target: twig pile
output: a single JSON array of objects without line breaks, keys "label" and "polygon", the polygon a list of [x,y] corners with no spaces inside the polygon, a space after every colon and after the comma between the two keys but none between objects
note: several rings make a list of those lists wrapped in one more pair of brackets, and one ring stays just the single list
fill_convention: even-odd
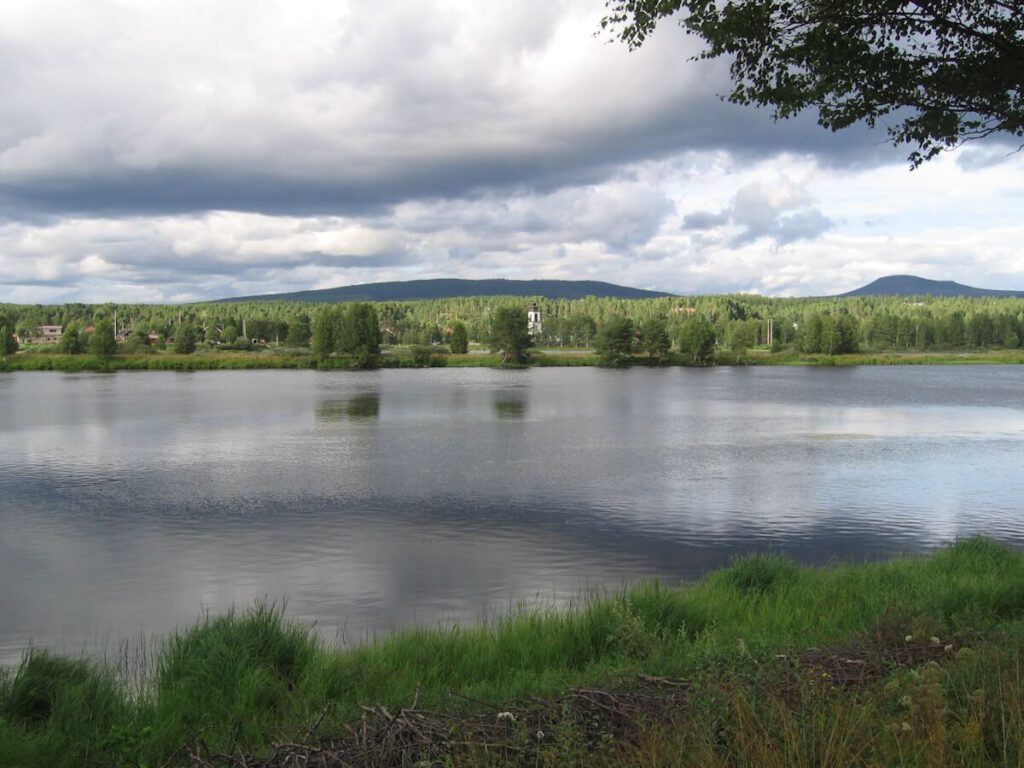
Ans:
[{"label": "twig pile", "polygon": [[442,712],[418,709],[418,694],[412,705],[393,713],[383,706],[365,707],[359,721],[343,727],[343,733],[325,737],[317,733],[324,712],[302,739],[275,743],[269,755],[257,758],[239,753],[212,755],[200,738],[185,750],[193,768],[349,768],[354,766],[380,768],[443,766],[451,756],[477,756],[491,760],[533,764],[534,757],[557,741],[583,751],[635,742],[644,727],[653,724],[669,725],[684,714],[689,685],[681,681],[641,675],[627,687],[617,691],[582,687],[557,700],[536,699],[506,703],[499,707],[451,695],[475,706],[473,712]]},{"label": "twig pile", "polygon": [[[184,753],[193,768],[427,768],[461,763],[534,766],[544,754],[556,755],[567,748],[585,754],[637,744],[644,730],[652,726],[673,727],[687,714],[691,687],[686,681],[641,675],[612,689],[580,688],[559,699],[534,699],[506,702],[498,706],[450,693],[449,697],[463,704],[445,712],[420,709],[418,691],[411,706],[393,713],[383,706],[364,706],[361,718],[329,736],[319,733],[326,709],[300,738],[276,741],[268,755],[256,757],[238,752],[215,754],[198,738]],[[810,648],[795,656],[781,655],[776,658],[786,670],[777,692],[787,699],[801,696],[808,681],[830,690],[866,687],[897,670],[950,659],[965,641],[903,635],[893,627],[879,627],[874,634],[853,645],[827,648]]]},{"label": "twig pile", "polygon": [[900,668],[914,668],[929,662],[941,663],[950,658],[963,644],[963,638],[945,641],[935,637],[920,637],[912,635],[904,635],[893,628],[879,629],[874,636],[854,645],[836,648],[810,648],[797,657],[799,667],[812,676],[819,676],[833,685],[843,687],[864,687]]}]

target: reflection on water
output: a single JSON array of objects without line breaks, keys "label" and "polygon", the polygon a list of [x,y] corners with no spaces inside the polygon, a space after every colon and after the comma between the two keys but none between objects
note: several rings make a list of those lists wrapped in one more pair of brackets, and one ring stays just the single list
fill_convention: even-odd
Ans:
[{"label": "reflection on water", "polygon": [[19,374],[0,376],[0,583],[0,662],[13,662],[29,640],[74,648],[97,648],[139,631],[155,632],[191,622],[204,608],[218,612],[262,596],[288,599],[289,613],[352,639],[412,623],[475,619],[521,600],[557,600],[652,575],[672,580],[693,578],[739,553],[770,548],[809,562],[880,557],[903,551],[924,551],[977,531],[1016,544],[1024,543],[1020,458],[1024,444],[1024,367],[909,368],[657,370],[540,369],[525,371],[470,369],[336,373],[281,371],[91,375]]},{"label": "reflection on water", "polygon": [[525,399],[522,395],[511,395],[507,393],[495,393],[493,404],[495,413],[499,419],[514,420],[526,418],[527,413],[527,403]]},{"label": "reflection on water", "polygon": [[326,400],[317,402],[314,411],[317,419],[327,421],[373,419],[378,417],[380,409],[380,398],[377,392],[356,395],[345,399]]}]

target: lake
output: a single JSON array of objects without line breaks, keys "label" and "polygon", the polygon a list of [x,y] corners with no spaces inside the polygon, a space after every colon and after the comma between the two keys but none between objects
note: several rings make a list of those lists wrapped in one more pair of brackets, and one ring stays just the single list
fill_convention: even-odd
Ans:
[{"label": "lake", "polygon": [[109,652],[121,640],[189,625],[204,611],[219,612],[263,598],[286,600],[288,616],[314,622],[326,637],[352,643],[408,625],[479,621],[523,603],[557,605],[583,594],[655,576],[671,584],[696,577],[742,553],[771,550],[808,563],[863,560],[931,550],[957,538],[982,533],[1020,547],[1024,541],[1024,366],[906,367],[597,370],[592,368],[387,370],[363,373],[295,371],[81,374],[35,373],[0,375],[0,663],[15,663],[29,641],[67,651]]}]

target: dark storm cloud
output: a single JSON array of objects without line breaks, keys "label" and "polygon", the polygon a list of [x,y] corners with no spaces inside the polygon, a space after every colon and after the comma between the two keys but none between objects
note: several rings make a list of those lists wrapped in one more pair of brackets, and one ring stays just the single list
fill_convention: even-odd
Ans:
[{"label": "dark storm cloud", "polygon": [[976,170],[992,167],[1008,162],[1024,149],[1020,144],[1000,139],[991,139],[984,144],[976,144],[963,147],[957,154],[957,165],[964,170]]},{"label": "dark storm cloud", "polygon": [[[522,11],[494,10],[496,29],[473,30],[494,37],[461,50],[444,16],[410,12],[399,4],[383,4],[379,26],[358,18],[340,38],[327,37],[320,57],[265,62],[257,33],[251,49],[239,52],[270,72],[257,82],[250,71],[227,72],[224,84],[210,74],[232,65],[214,52],[180,60],[163,49],[175,32],[143,51],[144,40],[126,44],[143,60],[130,63],[105,50],[95,61],[71,49],[66,61],[17,46],[22,64],[4,73],[0,93],[12,114],[0,134],[0,215],[19,220],[42,215],[125,216],[185,214],[221,210],[298,215],[386,216],[391,207],[409,200],[467,198],[490,192],[546,194],[562,188],[603,183],[633,163],[693,152],[720,150],[748,163],[783,152],[817,156],[824,164],[892,162],[877,134],[858,127],[837,135],[823,132],[810,115],[774,124],[766,111],[725,104],[716,93],[728,89],[721,64],[688,62],[687,36],[668,28],[646,50],[634,53],[590,39],[586,24],[564,41],[557,35],[558,23],[575,6],[532,3]],[[105,32],[102,19],[82,22],[84,32],[63,30],[71,42],[82,36],[99,46]],[[558,56],[571,56],[574,47],[596,60],[593,69],[562,66]],[[160,66],[155,82],[132,75],[132,67]],[[535,72],[530,57],[552,60]],[[0,60],[17,47],[13,41],[0,49]]]},{"label": "dark storm cloud", "polygon": [[711,229],[729,222],[731,217],[728,211],[715,212],[707,211],[697,211],[684,216],[682,226],[683,229],[692,230],[700,230]]},{"label": "dark storm cloud", "polygon": [[325,266],[345,268],[376,268],[397,266],[410,264],[417,261],[416,256],[404,251],[397,252],[386,252],[367,255],[344,255],[321,253],[310,253],[304,254],[303,263],[319,266]]},{"label": "dark storm cloud", "polygon": [[[460,152],[444,147],[424,157],[393,161],[386,157],[379,158],[373,174],[352,176],[341,170],[326,178],[317,170],[304,177],[214,164],[138,170],[99,169],[83,177],[48,168],[40,177],[16,183],[0,183],[0,214],[10,219],[61,215],[120,216],[184,214],[213,210],[229,210],[281,215],[386,215],[392,206],[408,200],[471,197],[489,192],[546,194],[561,188],[597,184],[608,180],[628,164],[690,152],[722,150],[749,163],[781,153],[811,154],[832,164],[892,161],[892,153],[880,150],[875,135],[857,129],[825,141],[814,121],[800,119],[774,124],[763,111],[746,110],[711,99],[706,103],[687,103],[668,109],[653,123],[619,126],[561,137],[565,145],[507,150]],[[282,152],[301,152],[300,148],[281,147]]]}]

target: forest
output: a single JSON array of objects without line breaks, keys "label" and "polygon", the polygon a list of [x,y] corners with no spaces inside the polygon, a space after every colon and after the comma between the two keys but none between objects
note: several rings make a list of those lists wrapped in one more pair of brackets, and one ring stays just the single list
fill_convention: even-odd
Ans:
[{"label": "forest", "polygon": [[[695,357],[683,362],[699,362],[707,350],[741,353],[754,348],[830,355],[864,351],[941,351],[1021,348],[1024,337],[1024,298],[860,297],[836,298],[769,298],[756,295],[734,294],[632,300],[604,298],[553,300],[542,297],[468,297],[370,304],[381,342],[387,346],[434,346],[451,344],[453,331],[475,344],[489,344],[493,320],[502,310],[537,305],[543,318],[542,330],[533,339],[535,348],[592,349],[616,336],[619,351],[637,354],[671,350]],[[44,347],[33,343],[40,325],[63,326],[60,352],[90,352],[86,340],[99,323],[112,323],[120,351],[144,352],[167,347],[186,354],[198,348],[243,349],[274,347],[328,351],[341,349],[336,340],[314,340],[314,330],[346,306],[281,300],[180,305],[104,304],[20,305],[0,304],[0,327],[9,353],[15,350],[14,337],[26,351]]]}]

